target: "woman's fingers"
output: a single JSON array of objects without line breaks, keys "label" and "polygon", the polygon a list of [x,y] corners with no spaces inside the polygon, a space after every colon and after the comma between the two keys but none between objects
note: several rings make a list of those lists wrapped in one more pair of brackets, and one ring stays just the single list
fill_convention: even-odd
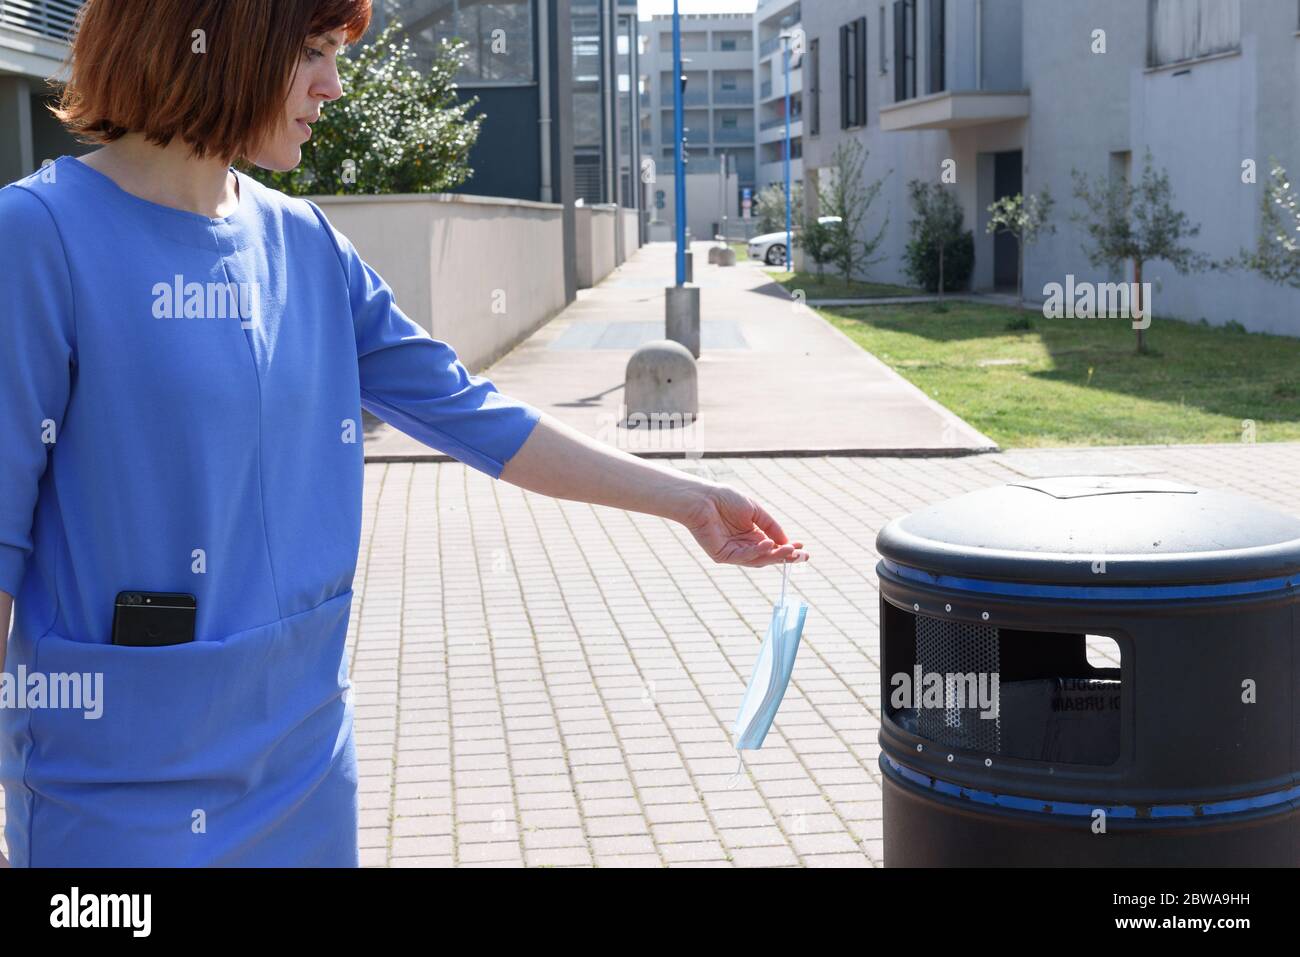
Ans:
[{"label": "woman's fingers", "polygon": [[758,502],[754,501],[753,505],[755,512],[755,524],[777,544],[784,544],[789,540],[779,524]]}]

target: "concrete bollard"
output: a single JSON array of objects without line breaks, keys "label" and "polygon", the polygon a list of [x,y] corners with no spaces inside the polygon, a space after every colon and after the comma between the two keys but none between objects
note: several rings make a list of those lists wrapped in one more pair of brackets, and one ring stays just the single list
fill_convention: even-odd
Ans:
[{"label": "concrete bollard", "polygon": [[700,289],[694,286],[674,286],[666,288],[666,339],[679,343],[698,359],[700,353]]},{"label": "concrete bollard", "polygon": [[736,262],[736,254],[734,249],[728,248],[720,250],[718,260],[718,265],[724,267],[734,267]]},{"label": "concrete bollard", "polygon": [[721,253],[721,248],[716,246],[711,246],[708,251],[708,260],[709,264],[717,264]]},{"label": "concrete bollard", "polygon": [[667,340],[656,340],[644,344],[635,351],[628,363],[625,376],[625,402],[628,418],[623,425],[637,428],[648,420],[656,425],[666,423],[671,427],[681,424],[690,424],[698,415],[698,383],[695,359],[687,348],[678,342]]}]

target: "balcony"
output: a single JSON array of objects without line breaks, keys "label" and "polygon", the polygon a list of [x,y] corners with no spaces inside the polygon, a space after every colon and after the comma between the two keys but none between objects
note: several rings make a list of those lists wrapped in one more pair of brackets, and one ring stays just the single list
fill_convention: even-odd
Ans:
[{"label": "balcony", "polygon": [[[706,106],[710,103],[708,90],[692,90],[688,88],[683,95],[683,106]],[[674,103],[672,89],[662,90],[660,100],[661,106],[672,107]]]},{"label": "balcony", "polygon": [[0,27],[7,27],[65,43],[70,37],[78,11],[82,5],[81,0],[0,0]]},{"label": "balcony", "polygon": [[714,105],[736,104],[749,106],[755,102],[753,87],[747,89],[733,90],[713,90],[713,101]]},{"label": "balcony", "polygon": [[[765,120],[760,125],[760,130],[764,131],[777,128],[784,128],[785,122],[785,117],[777,117],[779,118]],[[801,113],[793,113],[791,116],[791,124],[792,130],[800,124],[802,118]]]},{"label": "balcony", "polygon": [[879,111],[881,131],[894,131],[936,129],[955,129],[1024,119],[1029,116],[1029,94],[1025,92],[947,91],[882,106]]},{"label": "balcony", "polygon": [[741,144],[752,145],[755,141],[755,131],[751,126],[742,128],[717,128],[713,131],[712,140],[715,144]]},{"label": "balcony", "polygon": [[772,81],[762,81],[760,88],[760,99],[767,99],[771,97],[772,93]]},{"label": "balcony", "polygon": [[[710,142],[710,133],[706,127],[699,127],[693,128],[688,125],[684,130],[684,138],[691,147],[700,146],[707,146]],[[675,141],[673,130],[671,126],[662,129],[661,141],[669,150]]]}]

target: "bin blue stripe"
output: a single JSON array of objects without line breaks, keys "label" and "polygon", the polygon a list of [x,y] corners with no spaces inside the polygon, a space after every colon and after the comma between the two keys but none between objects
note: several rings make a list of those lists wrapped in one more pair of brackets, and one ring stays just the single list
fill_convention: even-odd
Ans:
[{"label": "bin blue stripe", "polygon": [[[1139,818],[1139,807],[1134,805],[1114,805],[1057,801],[991,792],[967,787],[938,779],[900,764],[887,755],[881,754],[881,767],[887,773],[892,772],[909,782],[951,797],[1012,810],[1053,815],[1088,817],[1101,808],[1109,818],[1134,819]],[[1143,805],[1143,817],[1154,819],[1179,819],[1218,816],[1274,807],[1300,799],[1300,785],[1249,797],[1199,804]]]},{"label": "bin blue stripe", "polygon": [[1288,576],[1257,580],[1199,585],[1135,586],[1116,585],[1088,586],[1016,583],[960,577],[934,573],[896,563],[888,559],[881,559],[885,568],[899,577],[938,587],[1010,597],[1124,601],[1142,601],[1241,596],[1296,587],[1297,580]]}]

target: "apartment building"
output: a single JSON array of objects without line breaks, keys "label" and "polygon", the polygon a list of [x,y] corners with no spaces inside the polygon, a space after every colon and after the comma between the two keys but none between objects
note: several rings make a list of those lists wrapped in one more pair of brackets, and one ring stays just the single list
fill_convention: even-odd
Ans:
[{"label": "apartment building", "polygon": [[0,185],[21,178],[40,166],[44,160],[52,160],[63,154],[78,155],[88,150],[66,134],[46,106],[54,100],[46,78],[60,73],[68,48],[66,41],[81,5],[80,0],[0,0]]},{"label": "apartment building", "polygon": [[[1010,237],[986,235],[987,206],[1003,195],[1051,190],[1056,230],[1028,248],[1025,259],[1025,293],[1040,297],[1045,284],[1067,280],[1106,282],[1128,277],[1090,265],[1083,252],[1084,230],[1068,218],[1076,210],[1071,170],[1097,177],[1138,177],[1146,150],[1168,172],[1176,206],[1202,227],[1194,247],[1218,261],[1254,246],[1259,231],[1261,194],[1271,156],[1300,172],[1300,4],[1295,0],[1030,0],[817,0],[802,9],[809,50],[805,81],[820,92],[806,101],[804,157],[810,188],[827,174],[837,144],[855,138],[870,151],[864,176],[868,182],[887,177],[874,216],[889,212],[883,259],[869,274],[881,281],[905,282],[902,261],[911,215],[906,189],[910,178],[937,182],[946,167],[976,242],[975,289],[1010,288],[1016,280],[1016,244]],[[1246,272],[1203,272],[1180,277],[1167,263],[1147,263],[1156,314],[1219,324],[1233,319],[1254,330],[1300,335],[1300,294]]]},{"label": "apartment building", "polygon": [[[464,64],[457,77],[460,97],[477,99],[486,119],[470,159],[476,173],[461,191],[522,199],[553,199],[565,192],[558,180],[572,175],[572,195],[588,204],[615,203],[633,208],[639,205],[632,171],[638,164],[635,84],[638,50],[636,0],[496,0],[490,5],[468,0],[376,0],[370,37],[394,20],[399,21],[418,58],[429,60],[444,38],[459,37],[467,42]],[[544,140],[555,152],[544,152]]]},{"label": "apartment building", "polygon": [[[740,188],[755,189],[757,182],[755,107],[757,95],[755,76],[753,19],[749,14],[681,15],[683,71],[687,81],[683,104],[687,162],[696,161],[695,170],[707,167],[718,176],[723,155],[729,171],[734,172]],[[654,157],[659,175],[672,175],[674,158],[673,70],[672,15],[657,15],[642,23],[647,49],[642,61],[646,87],[641,98],[641,143],[646,153]]]},{"label": "apartment building", "polygon": [[[784,183],[784,141],[786,129],[786,75],[782,34],[801,28],[805,11],[822,4],[825,0],[759,0],[754,16],[755,25],[756,73],[759,85],[758,114],[758,187]],[[800,182],[803,178],[803,116],[804,88],[802,63],[792,57],[789,73],[791,182]]]},{"label": "apartment building", "polygon": [[430,58],[443,38],[456,36],[467,41],[464,64],[457,77],[459,97],[479,100],[475,112],[486,116],[469,160],[475,175],[453,192],[560,203],[565,207],[565,242],[572,249],[574,202],[644,210],[646,196],[639,175],[641,149],[637,94],[640,49],[636,0],[495,0],[490,5],[470,0],[376,0],[371,35],[396,18],[419,58]]}]

